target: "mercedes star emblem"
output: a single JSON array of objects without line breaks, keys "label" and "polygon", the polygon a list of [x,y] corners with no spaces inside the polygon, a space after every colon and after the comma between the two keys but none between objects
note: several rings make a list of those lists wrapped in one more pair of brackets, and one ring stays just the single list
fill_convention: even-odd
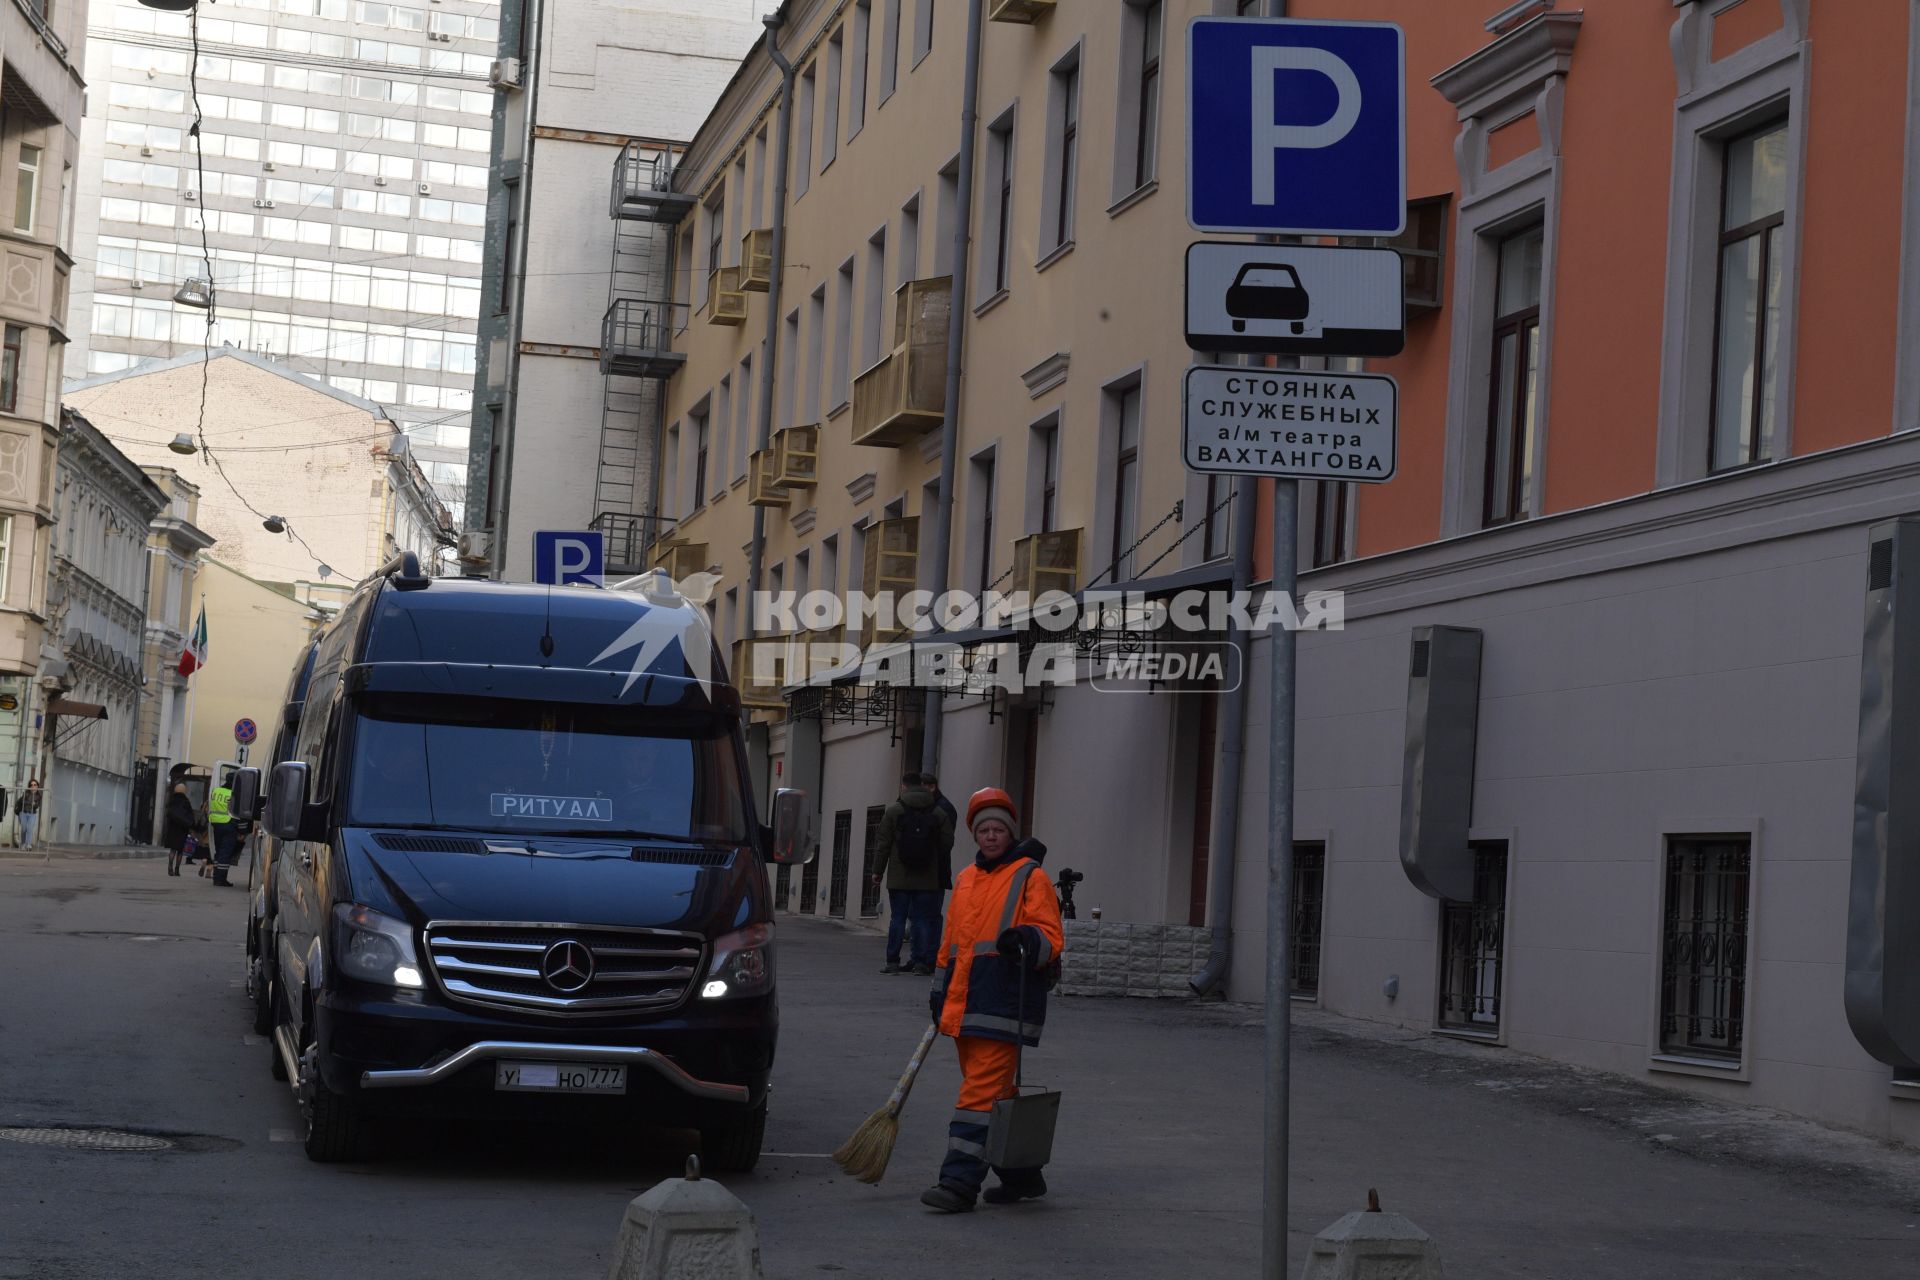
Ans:
[{"label": "mercedes star emblem", "polygon": [[541,974],[545,982],[553,989],[564,994],[572,994],[583,990],[593,979],[595,964],[591,950],[584,944],[569,939],[555,942],[544,953],[541,964]]}]

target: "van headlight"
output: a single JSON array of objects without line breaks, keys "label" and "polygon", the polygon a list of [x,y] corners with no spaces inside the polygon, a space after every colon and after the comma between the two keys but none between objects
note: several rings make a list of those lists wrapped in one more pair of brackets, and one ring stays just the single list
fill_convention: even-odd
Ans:
[{"label": "van headlight", "polygon": [[358,980],[403,988],[422,988],[424,983],[410,925],[362,905],[343,902],[336,907],[335,916],[339,933],[335,954],[335,965],[338,970]]},{"label": "van headlight", "polygon": [[763,923],[750,926],[722,937],[714,945],[713,958],[700,992],[702,999],[717,999],[766,994],[773,987],[773,924]]}]

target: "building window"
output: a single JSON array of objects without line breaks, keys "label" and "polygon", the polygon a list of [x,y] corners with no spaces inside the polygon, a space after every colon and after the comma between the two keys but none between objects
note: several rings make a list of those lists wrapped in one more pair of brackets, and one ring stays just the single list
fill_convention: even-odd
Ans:
[{"label": "building window", "polygon": [[835,287],[835,327],[832,374],[829,391],[832,411],[849,403],[852,352],[851,348],[855,261],[850,257],[839,267]]},{"label": "building window", "polygon": [[[879,831],[885,812],[885,806],[869,806],[866,812],[866,823],[863,847],[863,873],[861,879],[860,915],[864,918],[876,918],[879,914],[884,888],[878,879],[878,865],[881,852],[878,839]],[[850,813],[844,813],[836,817],[836,843],[839,836],[839,817],[850,818]]]},{"label": "building window", "polygon": [[1541,297],[1544,228],[1538,226],[1506,238],[1499,244],[1493,334],[1482,524],[1487,527],[1524,519],[1530,514],[1534,497],[1533,456],[1538,414]]},{"label": "building window", "polygon": [[1327,847],[1322,842],[1297,842],[1294,847],[1291,900],[1292,944],[1289,960],[1289,994],[1296,999],[1311,1000],[1318,997],[1320,990],[1322,925]]},{"label": "building window", "polygon": [[717,198],[707,206],[709,238],[705,269],[709,276],[725,265],[724,202],[723,198]]},{"label": "building window", "polygon": [[882,25],[880,53],[878,103],[883,105],[893,94],[897,86],[900,39],[901,0],[882,0]]},{"label": "building window", "polygon": [[978,558],[977,591],[983,597],[996,580],[993,572],[995,516],[997,497],[995,454],[989,453],[974,459],[972,468],[973,516],[976,531],[975,542]]},{"label": "building window", "polygon": [[988,134],[984,240],[990,247],[983,263],[982,294],[989,298],[1008,289],[1010,263],[1014,166],[1014,135],[1015,111],[1011,108],[990,126]]},{"label": "building window", "polygon": [[948,163],[938,174],[933,253],[933,276],[940,277],[951,274],[953,267],[953,243],[956,230],[958,199],[958,168],[956,159]]},{"label": "building window", "polygon": [[13,519],[12,515],[0,515],[0,602],[4,602],[8,595],[8,570],[10,562],[11,535]]},{"label": "building window", "polygon": [[851,141],[864,127],[869,68],[871,29],[871,0],[857,0],[849,25],[851,36],[848,47],[850,62],[847,131],[847,140]]},{"label": "building window", "polygon": [[750,354],[742,362],[735,382],[738,417],[733,446],[731,479],[736,482],[742,480],[747,472],[749,449],[759,444],[756,429],[758,425],[758,389],[753,380],[754,357]]},{"label": "building window", "polygon": [[1230,554],[1229,538],[1231,511],[1230,503],[1235,483],[1229,476],[1209,474],[1205,477],[1204,496],[1204,508],[1202,514],[1202,558],[1206,561],[1220,559]]},{"label": "building window", "polygon": [[1315,483],[1315,523],[1311,565],[1316,568],[1332,565],[1350,558],[1352,551],[1348,538],[1350,501],[1354,486],[1347,482],[1320,481]]},{"label": "building window", "polygon": [[1039,532],[1052,532],[1056,527],[1058,516],[1058,501],[1059,447],[1060,443],[1059,420],[1056,416],[1038,430],[1039,437],[1038,444],[1041,452]]},{"label": "building window", "polygon": [[914,45],[914,63],[916,67],[929,53],[933,45],[933,31],[936,12],[936,0],[916,0],[916,21]]},{"label": "building window", "polygon": [[918,278],[919,266],[920,217],[921,197],[917,192],[901,209],[898,245],[896,253],[896,284],[903,284]]},{"label": "building window", "polygon": [[693,487],[690,511],[697,511],[705,505],[707,480],[709,464],[709,419],[705,415],[694,418],[695,447],[692,483]]},{"label": "building window", "polygon": [[825,57],[826,75],[824,85],[824,100],[821,107],[820,169],[823,173],[833,162],[837,155],[840,101],[842,82],[844,51],[844,36],[842,31],[836,31],[829,41]]},{"label": "building window", "polygon": [[[829,890],[829,915],[842,918],[846,917],[850,871],[851,810],[836,813],[833,844],[833,859],[831,868]],[[869,844],[873,839],[872,832],[876,822],[869,809]],[[875,806],[880,812],[884,815],[884,806]]]},{"label": "building window", "polygon": [[887,293],[886,260],[887,232],[883,227],[869,238],[866,255],[866,270],[861,329],[860,369],[868,369],[881,358]]},{"label": "building window", "polygon": [[[736,381],[733,373],[721,379],[714,396],[712,417],[713,435],[711,452],[717,463],[712,480],[715,493],[726,490],[727,463],[730,456],[729,437],[734,428],[735,414],[734,402]],[[748,393],[745,382],[741,380],[739,394],[744,398]]]},{"label": "building window", "polygon": [[1747,950],[1751,872],[1750,838],[1744,837],[1670,839],[1666,853],[1661,985],[1661,1050],[1665,1053],[1738,1061],[1744,1046]]},{"label": "building window", "polygon": [[1073,241],[1077,174],[1080,89],[1078,48],[1054,67],[1050,76],[1046,154],[1046,184],[1043,191],[1041,246],[1043,258]]},{"label": "building window", "polygon": [[22,143],[19,153],[16,193],[15,229],[31,235],[36,223],[42,148]]},{"label": "building window", "polygon": [[17,411],[19,387],[22,375],[22,361],[25,330],[23,326],[8,324],[4,330],[4,358],[0,365],[0,412],[13,413]]},{"label": "building window", "polygon": [[811,178],[817,62],[809,65],[799,78],[794,129],[795,151],[792,173],[793,197],[796,201],[809,190]]},{"label": "building window", "polygon": [[1109,392],[1116,429],[1116,443],[1111,551],[1113,563],[1109,573],[1113,582],[1125,582],[1132,578],[1132,548],[1138,536],[1139,480],[1139,451],[1141,431],[1141,385],[1135,383]]},{"label": "building window", "polygon": [[813,291],[808,302],[806,352],[805,365],[803,370],[804,384],[800,421],[807,424],[816,424],[821,420],[819,399],[824,368],[824,333],[826,321],[826,290],[823,284]]},{"label": "building window", "polygon": [[1119,80],[1119,116],[1116,127],[1114,200],[1119,200],[1153,182],[1157,172],[1157,141],[1160,111],[1164,16],[1162,0],[1128,0],[1123,9],[1122,56]]},{"label": "building window", "polygon": [[1499,1033],[1504,955],[1504,933],[1508,851],[1504,842],[1475,843],[1474,895],[1471,902],[1445,901],[1441,907],[1442,964],[1439,1021],[1441,1028],[1493,1035]]},{"label": "building window", "polygon": [[1777,417],[1778,351],[1784,258],[1786,192],[1788,177],[1786,122],[1779,121],[1725,143],[1721,207],[1710,455],[1711,470],[1720,471],[1769,460]]}]

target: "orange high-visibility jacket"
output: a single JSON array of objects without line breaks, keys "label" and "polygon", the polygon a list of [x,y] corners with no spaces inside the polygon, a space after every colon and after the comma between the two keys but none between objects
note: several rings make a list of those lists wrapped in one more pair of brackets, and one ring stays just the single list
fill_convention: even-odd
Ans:
[{"label": "orange high-visibility jacket", "polygon": [[[1064,951],[1064,939],[1057,895],[1038,863],[1026,858],[1008,857],[995,866],[968,866],[956,881],[940,946],[932,997],[941,1033],[1037,1045],[1045,1014],[1047,966]],[[1019,930],[1029,959],[1022,1002],[1019,960],[999,955],[996,941],[1008,927]]]}]

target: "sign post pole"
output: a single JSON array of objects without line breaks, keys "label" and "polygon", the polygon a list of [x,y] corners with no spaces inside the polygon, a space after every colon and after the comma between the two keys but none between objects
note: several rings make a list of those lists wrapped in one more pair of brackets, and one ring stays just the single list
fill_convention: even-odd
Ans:
[{"label": "sign post pole", "polygon": [[[1270,766],[1265,1027],[1265,1193],[1262,1274],[1270,1280],[1286,1280],[1289,1200],[1291,996],[1289,966],[1292,909],[1296,640],[1294,628],[1284,625],[1269,633],[1272,653],[1269,711]],[[1285,595],[1289,610],[1297,584],[1299,480],[1283,477],[1274,481],[1271,591]]]}]

